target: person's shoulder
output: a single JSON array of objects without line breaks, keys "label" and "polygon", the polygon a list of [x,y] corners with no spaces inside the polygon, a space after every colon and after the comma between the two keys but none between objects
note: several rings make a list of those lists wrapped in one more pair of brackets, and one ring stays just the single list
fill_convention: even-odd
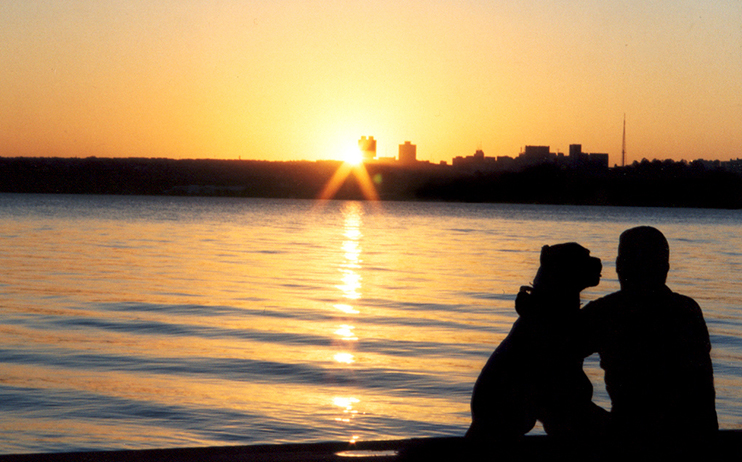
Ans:
[{"label": "person's shoulder", "polygon": [[671,291],[670,290],[670,295],[672,299],[673,305],[677,307],[682,307],[693,312],[701,312],[701,309],[698,303],[692,298],[688,296]]},{"label": "person's shoulder", "polygon": [[694,299],[689,296],[685,295],[675,292],[670,289],[668,289],[671,297],[676,301],[680,303],[694,304],[698,304],[697,303]]}]

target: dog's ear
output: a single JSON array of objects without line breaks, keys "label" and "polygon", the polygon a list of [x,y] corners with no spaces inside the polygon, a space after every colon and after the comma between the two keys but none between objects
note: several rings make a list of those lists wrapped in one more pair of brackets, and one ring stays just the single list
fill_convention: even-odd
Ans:
[{"label": "dog's ear", "polygon": [[540,264],[542,265],[546,263],[549,259],[550,250],[550,246],[548,245],[544,245],[541,250],[540,259]]},{"label": "dog's ear", "polygon": [[538,269],[535,277],[533,281],[534,287],[541,286],[545,281],[547,277],[546,273],[548,273],[547,269],[548,263],[551,258],[552,248],[548,245],[544,245],[541,250],[540,257],[540,265]]}]

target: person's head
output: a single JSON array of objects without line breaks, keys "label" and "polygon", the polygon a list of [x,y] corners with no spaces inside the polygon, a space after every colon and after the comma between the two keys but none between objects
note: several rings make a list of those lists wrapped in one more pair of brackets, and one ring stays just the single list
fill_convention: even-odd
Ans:
[{"label": "person's head", "polygon": [[620,235],[616,265],[616,269],[622,289],[635,289],[644,290],[657,288],[665,284],[669,268],[669,245],[664,235],[658,229],[648,226],[641,226],[626,230]]}]

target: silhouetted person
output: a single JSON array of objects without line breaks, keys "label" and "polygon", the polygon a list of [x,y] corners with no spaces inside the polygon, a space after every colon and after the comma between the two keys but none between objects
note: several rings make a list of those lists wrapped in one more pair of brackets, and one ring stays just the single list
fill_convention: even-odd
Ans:
[{"label": "silhouetted person", "polygon": [[612,432],[622,441],[666,441],[682,442],[713,435],[718,429],[709,336],[700,307],[693,299],[673,292],[665,285],[669,267],[669,246],[663,234],[655,228],[643,226],[626,230],[620,237],[616,266],[621,290],[588,304],[581,313],[586,339],[586,356],[595,352],[599,353],[601,366],[605,371],[605,384],[612,403],[611,418]]},{"label": "silhouetted person", "polygon": [[474,386],[471,402],[472,422],[466,437],[479,447],[501,453],[519,437],[530,431],[539,419],[548,434],[569,437],[600,431],[600,424],[607,416],[606,412],[592,403],[592,385],[582,369],[583,360],[573,336],[577,333],[577,318],[580,312],[580,291],[599,283],[602,266],[599,259],[589,256],[589,250],[574,242],[542,247],[539,268],[532,287],[522,287],[516,299],[516,310],[519,316],[508,335],[489,358]]}]

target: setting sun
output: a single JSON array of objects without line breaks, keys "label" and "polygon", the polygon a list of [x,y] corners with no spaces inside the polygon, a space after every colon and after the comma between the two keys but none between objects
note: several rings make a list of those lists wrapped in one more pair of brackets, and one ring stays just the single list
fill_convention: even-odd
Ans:
[{"label": "setting sun", "polygon": [[356,147],[347,150],[344,155],[343,161],[347,163],[355,166],[361,164],[363,161],[363,156],[361,150]]}]

